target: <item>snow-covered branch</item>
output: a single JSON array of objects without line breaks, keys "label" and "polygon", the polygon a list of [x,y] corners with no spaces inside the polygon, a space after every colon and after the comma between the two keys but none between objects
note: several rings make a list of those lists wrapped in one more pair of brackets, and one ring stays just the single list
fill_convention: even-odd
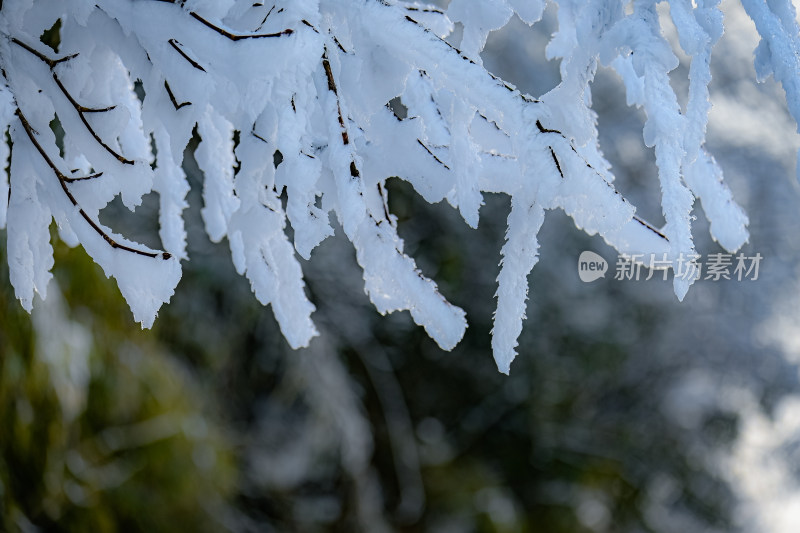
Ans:
[{"label": "snow-covered branch", "polygon": [[[524,317],[530,271],[539,259],[537,235],[548,210],[563,209],[587,235],[599,234],[621,253],[665,255],[669,264],[694,254],[691,213],[695,198],[701,199],[714,239],[731,252],[747,241],[747,219],[722,181],[721,171],[704,147],[708,111],[711,49],[723,33],[723,15],[715,1],[673,0],[668,7],[683,50],[691,59],[688,104],[682,109],[668,77],[679,62],[663,31],[657,1],[557,1],[559,28],[547,48],[548,57],[561,59],[561,84],[538,99],[524,94],[484,69],[480,55],[489,33],[506,25],[515,14],[532,26],[543,16],[544,1],[452,0],[446,9],[415,2],[384,0],[297,0],[268,2],[184,0],[5,1],[0,9],[0,130],[9,132],[13,150],[9,181],[0,180],[0,222],[7,225],[11,277],[17,296],[29,310],[35,293],[45,296],[53,260],[49,226],[54,218],[65,242],[81,245],[119,286],[138,321],[148,328],[181,279],[180,261],[187,259],[183,213],[189,186],[182,168],[183,154],[196,126],[201,141],[194,155],[204,174],[202,217],[211,240],[227,239],[237,271],[247,277],[258,300],[271,305],[285,337],[294,348],[307,345],[316,332],[297,254],[305,258],[334,231],[328,216],[333,211],[355,250],[369,297],[381,314],[405,309],[444,350],[457,345],[467,325],[463,311],[450,304],[405,252],[387,201],[386,178],[406,179],[431,204],[445,200],[476,228],[485,191],[510,195],[511,209],[498,284],[493,347],[499,370],[508,373]],[[628,104],[645,110],[644,140],[655,151],[666,226],[659,229],[642,219],[614,186],[614,177],[599,148],[596,114],[591,110],[591,83],[600,64],[613,68],[624,81]],[[791,3],[743,1],[764,39],[757,54],[760,75],[774,74],[784,86],[793,113],[798,107],[800,41]],[[117,196],[132,210],[152,191],[158,192],[161,251],[130,241],[101,224],[97,215]],[[50,28],[59,29],[58,50],[49,50],[39,37]],[[692,281],[675,277],[675,293],[682,299]],[[458,21],[464,28],[459,48],[448,41]],[[54,120],[64,129],[63,139],[50,128]]]}]

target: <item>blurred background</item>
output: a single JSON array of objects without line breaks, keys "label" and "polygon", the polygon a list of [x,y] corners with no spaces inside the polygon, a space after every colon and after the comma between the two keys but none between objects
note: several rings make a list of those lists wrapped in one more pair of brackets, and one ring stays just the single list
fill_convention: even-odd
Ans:
[{"label": "blurred background", "polygon": [[[323,244],[303,266],[321,335],[306,350],[292,351],[282,338],[270,310],[260,306],[231,265],[227,243],[209,243],[199,215],[201,178],[188,147],[185,166],[192,185],[188,218],[190,258],[177,291],[150,331],[139,331],[115,285],[79,250],[56,244],[55,280],[30,317],[21,309],[10,288],[5,256],[0,266],[0,531],[467,532],[796,532],[800,526],[800,349],[799,194],[795,166],[800,137],[785,108],[783,91],[771,80],[757,85],[751,58],[757,41],[752,24],[736,3],[725,2],[726,34],[715,50],[708,148],[717,159],[736,198],[749,214],[751,238],[743,253],[764,256],[756,281],[699,281],[679,305],[669,282],[602,279],[586,285],[577,278],[577,259],[583,249],[598,252],[613,266],[617,254],[597,237],[587,237],[561,212],[549,212],[540,237],[542,258],[529,279],[531,292],[519,354],[508,377],[498,373],[491,356],[490,335],[496,277],[509,207],[508,197],[486,195],[479,229],[472,231],[449,205],[427,205],[405,182],[389,180],[391,205],[409,253],[452,302],[467,310],[470,326],[462,343],[451,352],[442,352],[405,313],[381,318],[367,300],[353,250],[340,233]],[[651,223],[663,225],[654,157],[642,142],[643,113],[628,107],[617,75],[602,68],[592,88],[603,150],[613,167],[619,188]],[[544,47],[556,26],[553,6],[532,30],[517,19],[490,37],[482,59],[489,70],[538,97],[558,84],[558,64],[545,60]],[[145,243],[154,236],[156,198],[149,198],[134,216],[113,205],[101,215],[106,223]],[[695,229],[697,248],[704,256],[723,251],[711,238],[699,204]],[[672,81],[681,98],[686,94],[687,61],[685,56]]]}]

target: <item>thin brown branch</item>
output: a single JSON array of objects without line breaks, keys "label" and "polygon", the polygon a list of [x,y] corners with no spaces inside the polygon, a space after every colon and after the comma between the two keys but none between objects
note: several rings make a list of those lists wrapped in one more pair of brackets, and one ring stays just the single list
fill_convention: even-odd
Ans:
[{"label": "thin brown branch", "polygon": [[111,106],[103,108],[93,108],[84,106],[78,103],[73,97],[69,91],[63,84],[55,71],[55,66],[62,62],[67,61],[77,56],[77,53],[57,59],[53,59],[38,51],[16,38],[12,38],[12,42],[16,44],[36,57],[46,64],[50,69],[53,80],[78,114],[81,121],[95,140],[100,145],[120,162],[124,164],[134,165],[134,161],[126,158],[106,144],[97,134],[89,123],[85,116],[86,113],[92,113],[105,112],[115,108],[115,106]]},{"label": "thin brown branch", "polygon": [[[268,11],[261,22],[258,26],[255,31],[260,31],[263,26],[275,8],[274,4]],[[254,3],[252,7],[261,7],[265,4],[261,3]]]},{"label": "thin brown branch", "polygon": [[269,144],[269,143],[265,138],[260,135],[256,133],[254,127],[251,133],[255,138],[263,142],[264,143]]},{"label": "thin brown branch", "polygon": [[333,40],[337,47],[343,53],[348,54],[348,52],[339,41],[336,37],[337,36],[332,36]]},{"label": "thin brown branch", "polygon": [[323,56],[323,65],[327,79],[328,84],[328,88],[334,95],[337,102],[338,120],[341,128],[343,143],[346,146],[350,144],[349,136],[346,127],[340,104],[338,92],[330,63],[327,57],[327,47]]},{"label": "thin brown branch", "polygon": [[101,145],[105,150],[123,164],[133,165],[134,161],[123,156],[112,148],[102,140],[89,123],[84,114],[88,112],[98,112],[107,111],[113,108],[101,109],[97,109],[87,108],[79,104],[72,96],[60,80],[54,71],[52,77],[59,88],[77,112],[81,121],[97,143]]},{"label": "thin brown branch", "polygon": [[131,247],[118,243],[113,239],[81,208],[76,199],[69,189],[67,184],[75,181],[98,178],[102,173],[100,173],[82,178],[70,178],[63,174],[48,155],[36,138],[35,131],[19,108],[14,112],[20,121],[27,136],[37,151],[45,162],[51,169],[57,177],[63,191],[72,204],[76,207],[84,220],[113,248],[148,257],[155,258],[169,259],[172,255],[167,252],[149,252]]},{"label": "thin brown branch", "polygon": [[181,56],[195,68],[203,72],[207,72],[198,62],[193,59],[185,52],[181,48],[182,44],[172,37],[168,42]]},{"label": "thin brown branch", "polygon": [[188,101],[183,102],[179,104],[169,85],[165,79],[164,85],[171,102],[175,108],[176,111],[180,110],[183,107],[187,106],[192,105],[192,102]]},{"label": "thin brown branch", "polygon": [[[431,35],[443,43],[458,54],[460,58],[475,66],[475,61],[468,57],[460,50],[425,27],[407,14],[404,18],[415,25],[427,34]],[[487,71],[485,72],[496,82],[500,84],[510,92],[517,92],[516,88],[503,80]],[[533,102],[538,102],[538,100],[521,95],[525,100]]]},{"label": "thin brown branch", "polygon": [[[324,50],[322,62],[327,79],[329,89],[333,94],[337,104],[338,121],[341,129],[341,134],[343,143],[346,147],[350,145],[350,140],[343,114],[342,112],[340,99],[332,70],[328,57],[327,45]],[[358,179],[360,176],[360,172],[355,162],[355,158],[351,158],[350,172],[352,179]]]},{"label": "thin brown branch", "polygon": [[549,147],[549,150],[557,170],[562,179],[564,179],[564,174],[561,167],[560,163],[552,147]]},{"label": "thin brown branch", "polygon": [[564,135],[561,131],[552,129],[548,129],[543,126],[540,120],[537,120],[536,123],[537,129],[542,133],[552,133],[560,135],[563,137]]},{"label": "thin brown branch", "polygon": [[419,139],[417,139],[417,143],[418,142],[420,146],[422,146],[429,155],[434,158],[434,160],[448,170],[450,170],[450,167],[446,164],[439,158]]},{"label": "thin brown branch", "polygon": [[320,32],[308,21],[304,19],[300,21],[305,25],[311,28],[315,33],[319,34]]},{"label": "thin brown branch", "polygon": [[661,238],[668,242],[669,242],[669,238],[664,234],[646,221],[635,215],[631,218],[637,222],[657,235]]},{"label": "thin brown branch", "polygon": [[79,177],[64,177],[63,180],[69,183],[81,181],[85,181],[95,179],[101,177],[103,174],[103,172],[98,172],[87,176]]},{"label": "thin brown branch", "polygon": [[408,6],[404,8],[410,12],[433,13],[440,14],[444,14],[443,10],[436,8],[421,8],[412,6]]},{"label": "thin brown branch", "polygon": [[245,35],[233,33],[212,23],[206,19],[194,12],[190,12],[189,14],[204,25],[219,34],[235,42],[241,40],[249,39],[272,38],[277,38],[290,35],[294,33],[294,30],[290,28],[276,33],[246,34]]},{"label": "thin brown branch", "polygon": [[384,188],[380,181],[377,185],[378,192],[380,196],[382,201],[382,205],[385,219],[391,224],[392,220],[390,214],[388,206],[388,197]]},{"label": "thin brown branch", "polygon": [[72,59],[78,56],[78,53],[73,54],[57,59],[53,59],[38,51],[27,44],[14,37],[12,37],[11,41],[37,57],[48,65],[51,70],[58,64]]}]

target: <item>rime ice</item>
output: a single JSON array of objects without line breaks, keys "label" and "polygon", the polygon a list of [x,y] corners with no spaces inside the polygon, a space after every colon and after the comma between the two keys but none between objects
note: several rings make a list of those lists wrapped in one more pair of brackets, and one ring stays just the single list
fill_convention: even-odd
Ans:
[{"label": "rime ice", "polygon": [[[682,111],[668,77],[679,61],[662,32],[655,2],[558,1],[559,28],[547,48],[548,57],[561,60],[561,84],[536,100],[485,71],[479,56],[490,32],[504,26],[515,15],[531,26],[541,19],[545,2],[529,0],[452,0],[447,11],[421,3],[395,0],[187,1],[114,0],[45,2],[5,1],[0,14],[0,66],[0,129],[10,132],[14,150],[10,178],[0,177],[0,223],[7,226],[11,280],[22,305],[30,310],[35,292],[45,296],[53,261],[49,225],[54,219],[65,242],[81,245],[119,286],[139,323],[148,328],[181,279],[180,261],[187,259],[183,212],[189,187],[180,164],[195,127],[202,140],[194,155],[204,174],[202,217],[211,240],[227,239],[237,272],[247,277],[258,300],[271,306],[286,338],[293,347],[307,346],[316,331],[297,254],[313,261],[313,249],[334,232],[329,216],[336,216],[356,252],[368,296],[381,314],[405,309],[444,350],[458,344],[466,327],[465,312],[449,303],[406,253],[388,206],[385,179],[396,176],[407,181],[429,202],[448,201],[472,228],[479,224],[484,192],[506,193],[512,200],[499,277],[492,346],[499,370],[509,372],[524,318],[530,272],[539,259],[538,234],[548,210],[562,208],[586,234],[598,234],[623,254],[658,254],[672,261],[694,253],[690,212],[700,198],[714,238],[731,253],[747,241],[747,219],[724,184],[720,168],[705,148],[711,49],[723,33],[722,15],[715,1],[673,0],[669,12],[684,52],[691,58],[688,106]],[[655,149],[666,226],[658,229],[637,217],[635,208],[616,191],[610,167],[600,151],[590,84],[600,63],[614,69],[624,81],[628,104],[645,109],[644,140]],[[755,54],[759,76],[773,75],[784,85],[794,118],[800,118],[800,43],[794,10],[788,2],[742,1],[764,39]],[[98,213],[117,196],[133,210],[150,191],[158,192],[161,250],[151,250],[99,224]],[[39,35],[61,19],[60,42],[57,53],[40,43]],[[444,41],[458,22],[464,27],[460,50]],[[48,125],[56,118],[66,132],[62,153]],[[675,278],[675,292],[682,300],[691,282]],[[8,160],[7,144],[0,142],[0,160]],[[391,102],[401,102],[406,113],[396,114]],[[286,236],[287,223],[294,229],[293,241]],[[142,100],[133,89],[141,82]]]}]

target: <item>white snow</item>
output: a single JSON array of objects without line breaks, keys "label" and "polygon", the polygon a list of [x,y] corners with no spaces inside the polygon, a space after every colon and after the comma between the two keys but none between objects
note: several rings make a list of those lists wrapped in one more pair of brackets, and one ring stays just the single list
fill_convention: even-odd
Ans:
[{"label": "white snow", "polygon": [[[530,26],[541,20],[545,3],[539,0],[452,0],[445,10],[420,2],[380,0],[296,0],[265,3],[195,0],[184,3],[100,0],[95,4],[72,0],[59,3],[6,0],[1,21],[0,132],[10,131],[14,142],[10,182],[0,178],[0,197],[11,201],[0,203],[0,225],[7,224],[11,275],[17,296],[29,310],[35,293],[45,296],[53,260],[49,228],[54,218],[65,241],[80,245],[117,281],[137,320],[149,326],[180,280],[180,261],[188,259],[183,215],[190,186],[180,165],[195,128],[201,141],[194,155],[204,175],[202,215],[211,240],[228,239],[236,269],[248,278],[259,301],[270,304],[290,345],[305,346],[316,333],[298,255],[313,261],[313,250],[334,232],[329,217],[335,215],[355,248],[370,299],[382,314],[405,309],[446,350],[463,336],[467,321],[406,254],[387,201],[385,180],[397,175],[429,202],[448,201],[472,228],[479,225],[484,192],[508,194],[512,205],[498,282],[493,348],[499,369],[508,373],[522,325],[530,272],[539,258],[538,232],[549,209],[563,209],[588,235],[598,234],[623,254],[666,254],[671,261],[694,254],[691,211],[699,198],[715,239],[732,253],[748,240],[746,215],[738,207],[705,143],[708,118],[711,50],[722,34],[722,13],[715,1],[672,0],[668,11],[656,9],[656,2],[558,1],[558,29],[547,48],[547,57],[561,59],[561,84],[536,100],[485,71],[480,56],[489,34],[517,16]],[[642,137],[655,151],[666,227],[657,229],[636,217],[636,208],[615,190],[613,173],[600,150],[590,88],[599,65],[611,67],[624,81],[627,102],[647,113]],[[755,55],[758,75],[772,75],[783,85],[794,119],[800,118],[800,41],[794,8],[787,1],[742,1],[763,39]],[[99,224],[98,213],[116,197],[133,210],[150,191],[159,193],[161,252],[130,241]],[[688,100],[681,100],[669,82],[680,52],[690,59]],[[57,53],[40,43],[37,36],[61,19],[61,42]],[[65,130],[62,155],[49,125],[56,118]],[[675,293],[682,300],[690,283],[676,278]],[[459,49],[443,39],[452,36],[459,22]],[[405,115],[395,115],[388,102],[402,103]],[[0,161],[8,161],[7,146],[0,142]],[[140,81],[143,100],[133,89]]]}]

